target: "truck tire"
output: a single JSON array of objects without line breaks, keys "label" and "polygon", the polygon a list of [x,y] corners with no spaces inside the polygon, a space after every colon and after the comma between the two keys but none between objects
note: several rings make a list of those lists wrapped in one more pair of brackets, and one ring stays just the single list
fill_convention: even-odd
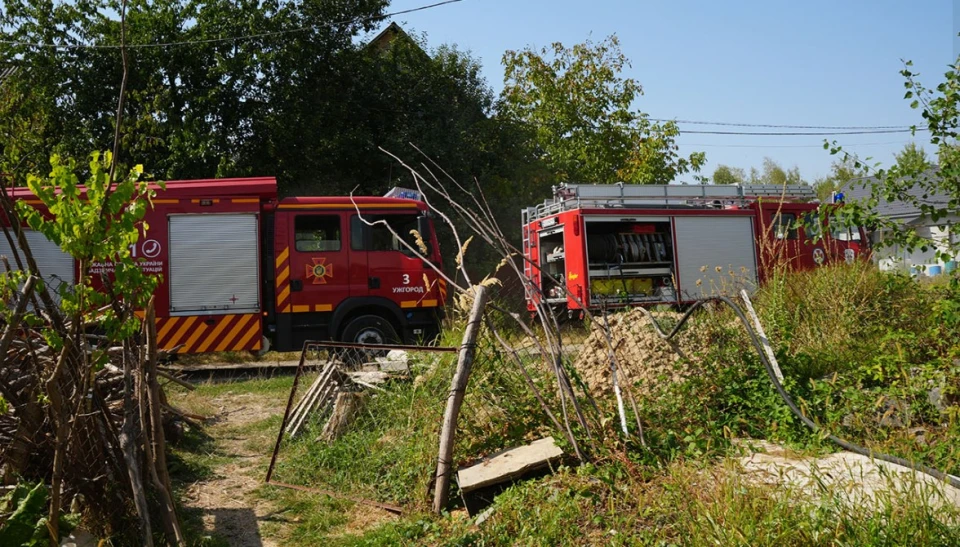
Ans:
[{"label": "truck tire", "polygon": [[342,341],[349,343],[370,344],[395,344],[399,343],[400,339],[393,325],[387,320],[377,315],[361,315],[351,320],[344,329],[341,337]]}]

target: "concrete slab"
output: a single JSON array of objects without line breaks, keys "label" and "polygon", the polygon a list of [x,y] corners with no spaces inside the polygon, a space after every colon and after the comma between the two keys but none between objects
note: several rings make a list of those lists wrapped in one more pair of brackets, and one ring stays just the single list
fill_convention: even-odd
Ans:
[{"label": "concrete slab", "polygon": [[547,466],[551,461],[560,457],[563,453],[551,436],[534,442],[527,445],[503,451],[488,458],[476,465],[461,469],[457,473],[458,483],[461,491],[465,493],[484,487],[511,480],[531,471]]},{"label": "concrete slab", "polygon": [[925,474],[917,472],[909,468],[849,452],[840,452],[819,457],[788,457],[780,453],[756,453],[739,459],[746,480],[789,488],[812,498],[826,493],[853,506],[878,508],[895,496],[905,496],[925,498],[931,507],[937,508],[947,504],[960,508],[960,490]]}]

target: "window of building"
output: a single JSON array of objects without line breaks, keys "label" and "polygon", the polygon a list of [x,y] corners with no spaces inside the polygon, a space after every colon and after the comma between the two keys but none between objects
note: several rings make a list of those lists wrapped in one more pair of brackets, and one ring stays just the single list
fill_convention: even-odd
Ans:
[{"label": "window of building", "polygon": [[341,247],[341,240],[340,217],[336,215],[298,215],[295,219],[295,247],[298,252],[322,252],[339,251]]}]

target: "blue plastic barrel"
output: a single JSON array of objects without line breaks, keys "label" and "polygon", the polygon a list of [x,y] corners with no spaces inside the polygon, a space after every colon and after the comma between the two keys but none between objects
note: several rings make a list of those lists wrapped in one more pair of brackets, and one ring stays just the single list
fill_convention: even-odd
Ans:
[{"label": "blue plastic barrel", "polygon": [[942,274],[942,267],[939,265],[931,265],[927,267],[927,275],[932,277]]},{"label": "blue plastic barrel", "polygon": [[957,262],[953,260],[952,260],[945,263],[945,273],[950,274],[954,272],[957,268]]}]

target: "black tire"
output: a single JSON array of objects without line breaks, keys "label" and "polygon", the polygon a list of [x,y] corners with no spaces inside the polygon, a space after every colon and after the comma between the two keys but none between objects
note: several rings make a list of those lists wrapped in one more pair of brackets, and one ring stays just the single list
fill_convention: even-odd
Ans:
[{"label": "black tire", "polygon": [[398,344],[400,339],[394,327],[389,321],[378,315],[363,315],[355,318],[350,321],[343,330],[341,338],[343,342],[362,344]]},{"label": "black tire", "polygon": [[[362,315],[351,320],[342,331],[341,340],[346,343],[363,344],[398,344],[400,339],[391,323],[379,315]],[[346,349],[342,351],[341,358],[347,364],[356,366],[373,360],[377,357],[384,357],[388,352],[384,350],[375,350],[359,351]]]}]

